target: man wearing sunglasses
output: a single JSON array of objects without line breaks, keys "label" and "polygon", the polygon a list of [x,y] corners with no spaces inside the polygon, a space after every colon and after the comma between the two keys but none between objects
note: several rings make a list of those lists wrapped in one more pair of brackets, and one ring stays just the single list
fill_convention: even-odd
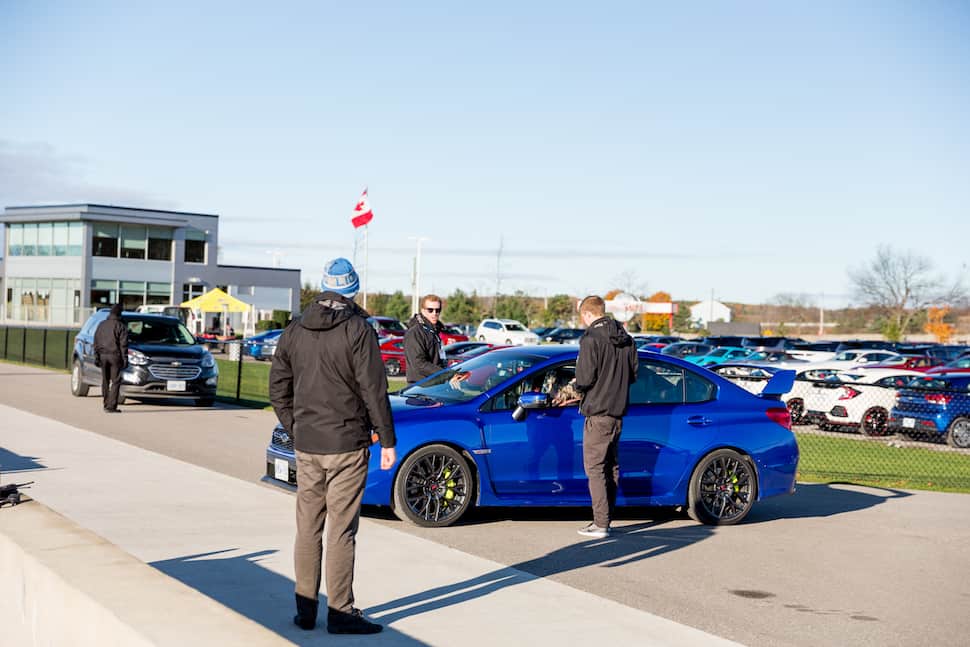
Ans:
[{"label": "man wearing sunglasses", "polygon": [[406,378],[409,385],[419,381],[446,367],[444,352],[439,334],[443,328],[440,319],[442,308],[442,300],[438,295],[430,294],[422,298],[420,311],[407,322],[408,329],[404,337],[404,346],[406,362]]}]

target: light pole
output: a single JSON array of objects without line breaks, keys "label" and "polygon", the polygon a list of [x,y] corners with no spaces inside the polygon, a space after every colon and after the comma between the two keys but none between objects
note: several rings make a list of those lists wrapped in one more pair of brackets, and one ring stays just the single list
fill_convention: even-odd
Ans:
[{"label": "light pole", "polygon": [[430,238],[421,236],[411,236],[407,239],[416,241],[416,252],[415,261],[412,284],[412,313],[415,314],[419,311],[421,258],[421,253],[422,243],[431,240]]}]

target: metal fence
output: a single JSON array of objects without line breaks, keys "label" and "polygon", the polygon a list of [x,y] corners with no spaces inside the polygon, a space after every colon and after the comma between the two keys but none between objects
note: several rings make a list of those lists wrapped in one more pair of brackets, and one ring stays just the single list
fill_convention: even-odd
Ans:
[{"label": "metal fence", "polygon": [[[796,378],[793,388],[782,398],[789,410],[801,452],[799,480],[830,482],[844,481],[885,487],[970,492],[970,374],[925,375],[904,371],[862,369],[851,373],[820,370],[803,372]],[[759,393],[771,376],[769,371],[746,368],[721,374],[751,392]]]},{"label": "metal fence", "polygon": [[70,368],[71,352],[78,329],[56,329],[27,326],[0,326],[0,359],[32,364],[65,370]]}]

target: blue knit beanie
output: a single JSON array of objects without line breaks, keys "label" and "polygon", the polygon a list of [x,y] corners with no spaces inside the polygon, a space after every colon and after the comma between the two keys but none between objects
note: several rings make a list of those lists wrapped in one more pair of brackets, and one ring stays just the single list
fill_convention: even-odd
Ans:
[{"label": "blue knit beanie", "polygon": [[337,258],[326,263],[321,284],[322,290],[335,292],[349,299],[353,299],[359,291],[359,278],[350,261],[344,258]]}]

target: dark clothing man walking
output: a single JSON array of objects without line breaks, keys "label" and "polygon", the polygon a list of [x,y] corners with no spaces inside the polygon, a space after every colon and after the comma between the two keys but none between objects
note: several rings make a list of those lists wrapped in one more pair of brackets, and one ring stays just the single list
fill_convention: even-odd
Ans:
[{"label": "dark clothing man walking", "polygon": [[128,365],[127,357],[128,337],[127,327],[120,317],[123,310],[123,306],[119,303],[112,306],[108,318],[101,322],[96,329],[93,340],[96,362],[100,366],[102,374],[102,395],[104,412],[119,413],[118,404],[120,394],[121,378],[121,373]]},{"label": "dark clothing man walking", "polygon": [[444,352],[439,334],[443,328],[440,322],[440,314],[442,310],[442,300],[438,295],[430,294],[423,297],[421,310],[408,321],[408,329],[404,337],[404,345],[406,364],[406,378],[409,385],[419,381],[446,367]]},{"label": "dark clothing man walking", "polygon": [[372,431],[377,433],[381,445],[380,468],[389,470],[396,461],[394,428],[387,391],[387,383],[376,334],[366,320],[367,314],[352,301],[360,281],[348,260],[339,258],[327,264],[322,283],[323,293],[316,295],[299,320],[292,321],[279,339],[270,374],[270,399],[281,425],[294,437],[297,471],[295,565],[297,614],[293,621],[306,631],[315,627],[321,578],[322,534],[327,526],[326,589],[328,600],[327,628],[330,633],[367,634],[380,632],[383,626],[368,621],[354,605],[353,582],[355,558],[355,538],[359,524],[360,507],[367,476]]},{"label": "dark clothing man walking", "polygon": [[628,407],[630,385],[636,380],[638,363],[636,347],[631,337],[616,320],[605,316],[605,303],[599,296],[589,296],[580,303],[580,315],[587,329],[581,339],[576,368],[576,389],[583,395],[579,410],[585,417],[583,440],[583,458],[592,502],[593,522],[578,531],[581,535],[600,538],[608,536],[616,501],[619,476],[618,446],[622,428],[622,419]]}]

